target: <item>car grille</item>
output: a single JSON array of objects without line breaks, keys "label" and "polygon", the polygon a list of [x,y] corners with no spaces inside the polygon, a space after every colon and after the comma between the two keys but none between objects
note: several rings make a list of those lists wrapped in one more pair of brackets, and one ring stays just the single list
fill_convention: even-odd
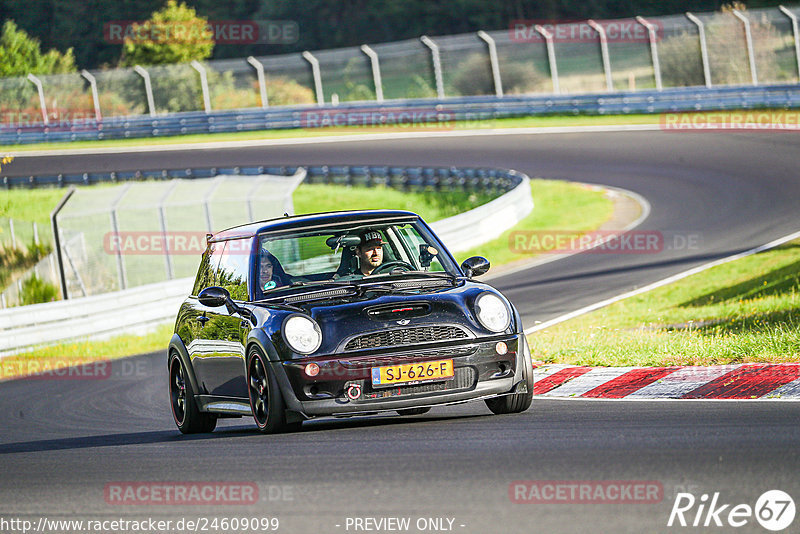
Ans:
[{"label": "car grille", "polygon": [[462,339],[469,337],[465,331],[455,326],[424,326],[383,331],[359,336],[349,341],[345,347],[346,351],[383,347],[402,346],[432,342]]},{"label": "car grille", "polygon": [[477,374],[473,367],[458,367],[455,370],[453,379],[446,381],[408,385],[402,385],[386,388],[373,389],[369,380],[356,382],[362,385],[363,391],[361,400],[366,401],[411,396],[415,395],[445,391],[468,389],[474,386]]},{"label": "car grille", "polygon": [[372,357],[359,357],[351,359],[342,359],[338,360],[340,364],[347,368],[365,368],[380,366],[392,365],[443,358],[451,358],[467,356],[477,352],[477,347],[473,346],[467,346],[465,347],[450,347],[439,350],[433,350],[415,351],[411,353],[395,353],[388,355],[383,355]]}]

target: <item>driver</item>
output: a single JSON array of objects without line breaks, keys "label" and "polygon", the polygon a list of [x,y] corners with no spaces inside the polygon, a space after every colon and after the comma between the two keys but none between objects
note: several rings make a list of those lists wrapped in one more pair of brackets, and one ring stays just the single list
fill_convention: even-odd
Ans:
[{"label": "driver", "polygon": [[365,276],[370,275],[383,261],[383,247],[384,243],[380,232],[376,230],[368,230],[360,234],[361,242],[356,248],[356,252],[359,262],[360,273]]}]

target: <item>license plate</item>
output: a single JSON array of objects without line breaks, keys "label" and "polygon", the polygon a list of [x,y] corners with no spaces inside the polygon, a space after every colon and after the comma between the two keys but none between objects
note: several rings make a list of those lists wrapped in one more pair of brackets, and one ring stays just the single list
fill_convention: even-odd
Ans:
[{"label": "license plate", "polygon": [[447,360],[443,360],[377,367],[371,369],[372,381],[372,387],[385,387],[400,384],[411,384],[424,381],[441,380],[448,380],[454,378],[454,367],[452,358]]}]

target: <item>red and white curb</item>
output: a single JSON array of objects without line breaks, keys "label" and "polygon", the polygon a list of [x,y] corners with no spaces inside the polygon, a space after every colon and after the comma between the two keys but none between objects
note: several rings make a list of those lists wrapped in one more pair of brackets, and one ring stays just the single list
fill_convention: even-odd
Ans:
[{"label": "red and white curb", "polygon": [[543,397],[587,398],[640,400],[657,399],[777,399],[800,400],[800,364],[790,363],[774,364],[754,363],[703,367],[699,366],[647,367],[585,367],[553,364],[539,366],[534,371],[534,394]]}]

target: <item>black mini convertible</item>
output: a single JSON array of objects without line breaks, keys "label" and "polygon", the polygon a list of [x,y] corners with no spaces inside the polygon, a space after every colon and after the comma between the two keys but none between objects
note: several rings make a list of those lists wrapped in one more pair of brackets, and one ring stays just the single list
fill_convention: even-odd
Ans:
[{"label": "black mini convertible", "polygon": [[191,295],[181,305],[168,352],[169,394],[174,421],[182,433],[212,432],[219,418],[252,415],[259,430],[267,434],[298,427],[305,419],[324,416],[341,417],[390,412],[408,415],[425,414],[431,407],[481,399],[494,414],[525,412],[532,403],[533,368],[520,317],[514,306],[497,289],[473,279],[489,270],[489,261],[476,255],[459,264],[420,216],[407,211],[371,210],[292,216],[244,225],[209,235]]}]

